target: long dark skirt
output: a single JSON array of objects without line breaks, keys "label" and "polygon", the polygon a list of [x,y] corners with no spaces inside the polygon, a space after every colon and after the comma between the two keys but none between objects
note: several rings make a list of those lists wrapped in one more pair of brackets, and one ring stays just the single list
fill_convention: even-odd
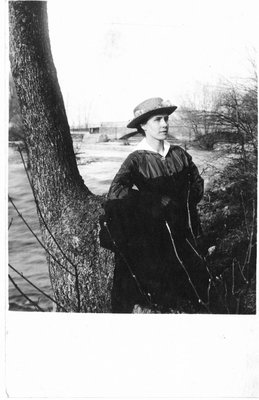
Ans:
[{"label": "long dark skirt", "polygon": [[160,310],[162,312],[168,312],[168,310],[175,307],[179,297],[189,299],[197,303],[200,297],[206,303],[209,277],[205,265],[196,248],[191,237],[181,237],[173,240],[173,244],[167,229],[163,229],[155,234],[155,242],[151,237],[149,243],[136,244],[132,246],[126,246],[116,254],[114,279],[112,293],[112,309],[114,313],[131,313],[135,304]]}]

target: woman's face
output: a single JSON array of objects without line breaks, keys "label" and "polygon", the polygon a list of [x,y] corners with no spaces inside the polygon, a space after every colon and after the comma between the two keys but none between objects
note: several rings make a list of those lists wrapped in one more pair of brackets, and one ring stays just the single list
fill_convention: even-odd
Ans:
[{"label": "woman's face", "polygon": [[168,115],[163,114],[159,114],[152,117],[144,124],[140,125],[145,132],[146,137],[149,137],[153,139],[160,140],[165,140],[167,136],[168,132]]}]

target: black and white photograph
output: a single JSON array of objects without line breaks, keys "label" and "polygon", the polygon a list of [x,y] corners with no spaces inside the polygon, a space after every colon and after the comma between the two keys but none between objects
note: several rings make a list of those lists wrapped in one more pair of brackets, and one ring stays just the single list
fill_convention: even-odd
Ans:
[{"label": "black and white photograph", "polygon": [[[6,283],[5,313],[6,343],[6,392],[9,397],[162,398],[238,398],[259,398],[259,348],[254,342],[258,329],[257,296],[257,161],[258,98],[257,93],[258,9],[256,1],[154,0],[49,1],[5,1],[5,25],[6,153],[7,178],[6,187],[6,234],[8,245],[4,279]],[[38,362],[44,384],[34,371],[31,380],[26,373],[38,369]],[[84,370],[88,374],[87,385],[83,384]]]}]

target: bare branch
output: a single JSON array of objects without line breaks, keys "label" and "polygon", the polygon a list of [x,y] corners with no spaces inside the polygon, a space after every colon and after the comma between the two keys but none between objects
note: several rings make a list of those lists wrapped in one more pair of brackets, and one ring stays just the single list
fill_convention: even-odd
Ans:
[{"label": "bare branch", "polygon": [[54,299],[34,284],[27,278],[21,273],[17,270],[10,264],[8,262],[9,267],[21,277],[32,286],[46,297],[52,301],[57,305],[64,311],[67,312],[67,310]]},{"label": "bare branch", "polygon": [[8,276],[10,280],[14,286],[22,295],[23,296],[32,304],[40,311],[44,312],[44,310],[35,302],[28,297],[19,287],[14,281],[10,275],[8,273]]},{"label": "bare branch", "polygon": [[[168,223],[167,220],[165,223],[170,236],[170,237],[176,257],[184,271],[191,286],[198,300],[198,303],[202,304],[209,313],[210,311],[208,302],[207,304],[201,300],[201,299],[193,282],[192,281],[190,276],[186,268],[177,251],[175,243]],[[210,281],[209,284],[210,286]]]},{"label": "bare branch", "polygon": [[244,214],[245,225],[247,234],[247,237],[249,237],[248,227],[246,211],[244,202],[243,191],[240,192],[242,202],[242,206]]},{"label": "bare branch", "polygon": [[44,245],[42,242],[34,232],[29,225],[17,208],[10,196],[8,196],[9,200],[13,206],[17,213],[23,221],[29,230],[33,235],[39,243],[44,250],[52,257],[54,261],[70,274],[74,276],[76,275],[70,271],[57,260],[49,251]]},{"label": "bare branch", "polygon": [[13,222],[13,218],[12,217],[8,227],[8,231],[11,227]]}]

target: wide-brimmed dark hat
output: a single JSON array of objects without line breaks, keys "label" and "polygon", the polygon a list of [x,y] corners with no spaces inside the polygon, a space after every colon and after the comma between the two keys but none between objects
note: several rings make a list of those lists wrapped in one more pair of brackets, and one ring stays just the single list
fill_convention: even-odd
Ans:
[{"label": "wide-brimmed dark hat", "polygon": [[128,123],[127,127],[130,128],[135,128],[139,127],[139,125],[151,117],[157,114],[164,113],[168,115],[172,114],[175,110],[176,110],[177,106],[172,105],[170,101],[169,100],[165,101],[161,98],[157,97],[158,98],[151,98],[144,101],[137,106],[135,108],[133,112],[134,112],[134,118]]}]

